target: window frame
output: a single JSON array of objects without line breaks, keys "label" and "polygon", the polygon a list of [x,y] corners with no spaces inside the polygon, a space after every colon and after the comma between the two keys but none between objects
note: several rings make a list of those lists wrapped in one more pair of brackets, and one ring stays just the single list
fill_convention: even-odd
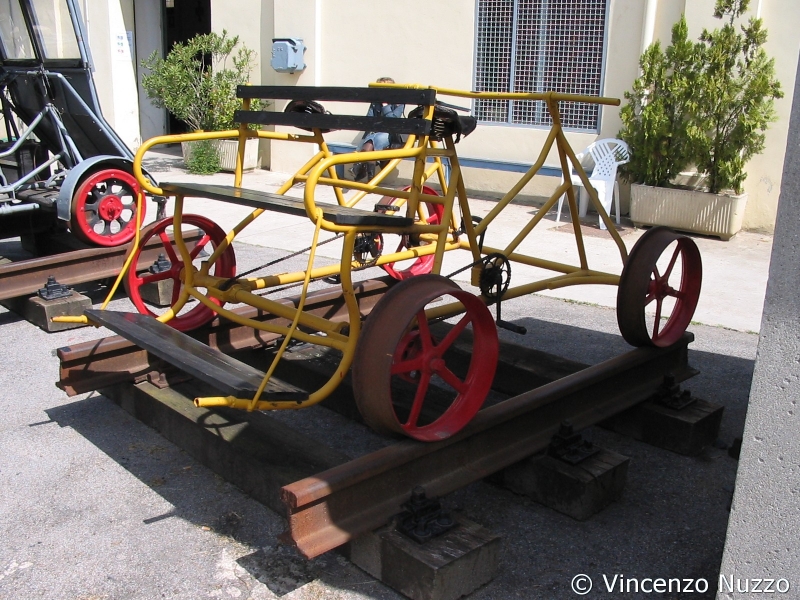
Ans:
[{"label": "window frame", "polygon": [[[603,26],[603,34],[600,72],[599,95],[603,96],[605,91],[609,38],[609,26],[612,0],[605,0],[605,12]],[[472,89],[478,91],[477,81],[480,25],[479,21],[481,0],[476,0],[474,6],[474,36],[472,74]],[[551,129],[551,125],[531,123],[513,123],[513,101],[509,101],[506,121],[487,121],[477,120],[483,126],[494,126],[546,130]],[[515,72],[517,45],[517,31],[519,0],[511,0],[513,4],[513,18],[511,32],[511,45],[510,74],[509,85],[513,88]],[[603,114],[603,106],[599,104],[596,127],[589,129],[561,126],[565,132],[590,134],[599,134],[602,128]],[[472,113],[476,115],[476,107],[477,99],[472,100]]]}]

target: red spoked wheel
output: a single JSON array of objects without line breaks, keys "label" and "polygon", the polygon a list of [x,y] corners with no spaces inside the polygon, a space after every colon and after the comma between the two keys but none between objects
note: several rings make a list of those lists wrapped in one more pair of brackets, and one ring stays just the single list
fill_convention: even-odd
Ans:
[{"label": "red spoked wheel", "polygon": [[[133,239],[136,228],[137,199],[141,188],[134,176],[126,171],[118,169],[104,169],[92,173],[79,184],[72,200],[70,226],[72,233],[85,242],[94,245],[106,247],[118,246],[127,243]],[[145,204],[143,199],[141,207],[142,214],[140,222],[144,222]]]},{"label": "red spoked wheel", "polygon": [[[401,269],[398,262],[384,264],[380,266],[393,278],[401,281],[416,276],[431,273],[434,263],[434,255],[429,255],[415,258],[409,267]],[[426,202],[422,204],[427,210],[427,216],[424,220],[429,224],[441,224],[445,207],[441,204]],[[408,235],[403,235],[400,240],[395,252],[399,252],[419,244],[413,244]],[[386,196],[379,201],[378,206],[391,206],[396,202],[397,198]],[[429,187],[423,185],[422,192],[431,195],[438,195],[436,191]],[[406,187],[403,191],[409,191],[411,187]]]},{"label": "red spoked wheel", "polygon": [[[496,328],[490,312],[479,298],[463,290],[450,280],[438,275],[428,274],[402,281],[390,289],[371,313],[360,336],[354,358],[353,385],[356,402],[365,422],[378,432],[389,434],[399,433],[421,441],[438,441],[450,437],[466,426],[479,410],[490,390],[497,363],[499,347]],[[465,310],[448,331],[443,329],[435,335],[425,316],[425,310],[441,302],[446,304],[454,301],[461,302]],[[472,328],[472,336],[465,331],[469,324]]]},{"label": "red spoked wheel", "polygon": [[[183,281],[184,264],[170,238],[174,225],[171,217],[152,224],[144,230],[137,250],[124,281],[129,297],[140,313],[157,317],[178,301]],[[186,244],[195,269],[199,269],[202,258],[209,256],[224,239],[226,234],[216,223],[200,215],[184,214],[182,218],[182,232],[184,236],[195,227],[202,233],[198,241]],[[216,313],[210,308],[190,298],[175,317],[167,323],[179,331],[187,331],[200,327],[213,319]],[[209,273],[214,276],[226,278],[235,276],[236,263],[233,247],[229,246],[212,266]],[[155,263],[141,262],[141,249],[154,236],[161,240],[163,250]],[[223,302],[212,298],[212,302],[221,306]],[[160,300],[165,295],[170,298],[165,303]]]},{"label": "red spoked wheel", "polygon": [[617,315],[620,331],[626,341],[635,346],[651,346],[665,347],[673,344],[679,340],[690,323],[699,299],[702,279],[702,263],[699,251],[693,240],[664,227],[655,227],[646,232],[634,246],[624,267],[620,280],[617,302]]}]

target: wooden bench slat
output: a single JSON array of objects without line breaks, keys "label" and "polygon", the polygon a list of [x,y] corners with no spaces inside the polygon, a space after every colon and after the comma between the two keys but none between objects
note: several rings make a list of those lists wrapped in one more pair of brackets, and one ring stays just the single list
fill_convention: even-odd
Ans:
[{"label": "wooden bench slat", "polygon": [[[194,377],[211,385],[226,395],[243,398],[253,397],[258,389],[264,376],[263,372],[204,344],[147,315],[92,309],[84,311],[91,321],[103,325],[149,352]],[[307,392],[271,377],[262,399],[302,400],[308,397]]]},{"label": "wooden bench slat", "polygon": [[[239,187],[217,185],[186,183],[161,183],[160,187],[166,192],[187,197],[201,197],[299,216],[307,216],[303,200],[268,192],[252,190]],[[317,207],[322,209],[324,218],[336,225],[370,227],[407,227],[413,224],[413,219],[404,216],[392,215],[330,204],[318,203]]]},{"label": "wooden bench slat", "polygon": [[237,98],[247,98],[328,101],[359,102],[379,102],[391,104],[422,105],[432,105],[435,100],[435,90],[429,89],[372,88],[356,87],[347,87],[281,86],[239,85],[237,89]]},{"label": "wooden bench slat", "polygon": [[234,119],[236,123],[292,126],[305,129],[318,128],[324,130],[342,130],[369,131],[404,134],[425,135],[430,132],[430,122],[423,119],[393,118],[385,117],[371,117],[351,115],[316,114],[294,112],[250,111],[237,110],[234,114]]}]

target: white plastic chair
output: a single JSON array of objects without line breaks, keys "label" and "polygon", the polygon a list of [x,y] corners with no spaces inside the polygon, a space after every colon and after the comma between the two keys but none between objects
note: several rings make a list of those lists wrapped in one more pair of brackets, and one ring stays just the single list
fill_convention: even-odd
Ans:
[{"label": "white plastic chair", "polygon": [[[596,141],[588,146],[584,151],[576,155],[577,160],[582,164],[585,157],[589,155],[595,164],[588,179],[597,192],[598,198],[607,214],[611,215],[612,200],[616,207],[616,223],[620,224],[620,211],[619,186],[616,177],[617,167],[630,161],[629,147],[623,140],[610,138]],[[579,216],[585,216],[588,208],[588,196],[583,188],[583,183],[574,168],[571,174],[572,185],[579,187]],[[566,197],[566,193],[559,199],[556,222],[560,222],[560,216],[563,202]],[[601,217],[599,217],[599,225],[601,229],[607,229]],[[562,184],[564,179],[562,174]]]}]

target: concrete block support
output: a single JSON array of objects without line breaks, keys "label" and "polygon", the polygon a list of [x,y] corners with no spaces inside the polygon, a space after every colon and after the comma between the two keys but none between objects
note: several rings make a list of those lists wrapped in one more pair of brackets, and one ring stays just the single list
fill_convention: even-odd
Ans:
[{"label": "concrete block support", "polygon": [[682,409],[674,409],[655,402],[646,402],[621,413],[602,423],[602,426],[621,434],[626,435],[654,446],[672,451],[683,455],[696,456],[715,441],[718,435],[724,407],[699,399]]},{"label": "concrete block support", "polygon": [[349,543],[344,550],[345,554],[355,565],[412,600],[454,600],[470,593],[492,580],[498,568],[501,545],[501,538],[481,526],[459,515],[454,515],[458,525],[453,529],[420,545],[389,526],[366,534]]},{"label": "concrete block support", "polygon": [[173,280],[161,280],[156,282],[144,284],[138,289],[143,301],[151,305],[162,307],[167,307],[172,304],[173,286]]},{"label": "concrete block support", "polygon": [[800,310],[800,201],[800,78],[796,78],[790,125],[767,289],[756,361],[727,536],[720,574],[726,578],[718,593],[718,600],[749,599],[754,594],[738,593],[736,584],[743,580],[762,579],[786,580],[791,590],[782,597],[795,598],[800,592],[800,543],[800,487],[797,482],[800,465]]},{"label": "concrete block support", "polygon": [[535,456],[503,470],[502,483],[514,492],[526,495],[537,502],[577,520],[586,520],[619,498],[623,492],[627,477],[629,458],[614,452],[602,449],[596,454],[574,465],[547,455]]},{"label": "concrete block support", "polygon": [[74,291],[68,297],[51,300],[45,300],[37,296],[26,298],[17,298],[4,301],[3,305],[38,327],[47,332],[61,331],[84,326],[80,324],[68,323],[55,323],[50,320],[56,316],[81,316],[85,310],[92,307],[91,299]]}]

